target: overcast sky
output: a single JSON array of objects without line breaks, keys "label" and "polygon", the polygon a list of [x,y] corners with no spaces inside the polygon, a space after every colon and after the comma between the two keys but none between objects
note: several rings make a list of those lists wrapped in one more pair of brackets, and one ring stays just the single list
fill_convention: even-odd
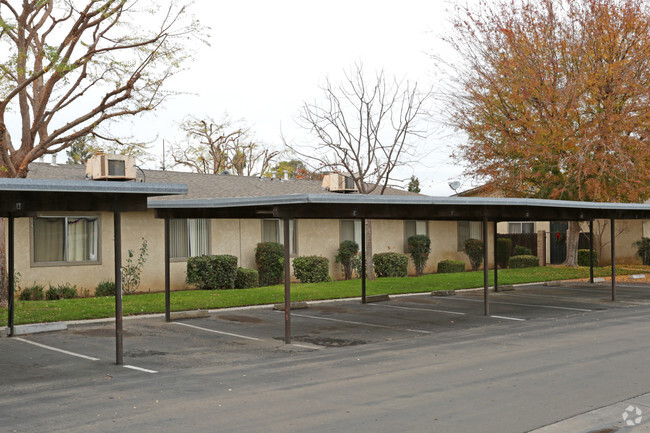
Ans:
[{"label": "overcast sky", "polygon": [[[189,93],[170,99],[151,122],[137,122],[133,135],[143,140],[158,136],[153,151],[162,153],[162,138],[168,142],[181,137],[176,124],[187,115],[210,116],[218,120],[227,112],[232,119],[244,119],[252,128],[259,142],[281,148],[280,132],[298,142],[305,138],[294,122],[303,101],[320,97],[319,86],[327,76],[334,83],[341,82],[343,70],[360,61],[368,72],[383,68],[387,73],[415,81],[424,89],[436,85],[435,65],[429,56],[434,52],[442,53],[444,49],[437,35],[447,27],[447,3],[442,0],[352,1],[331,0],[326,2],[277,0],[273,2],[253,0],[225,1],[199,0],[192,8],[204,24],[210,27],[210,47],[198,47],[197,59],[169,84],[173,89]],[[446,129],[441,129],[420,144],[423,153],[429,153],[423,164],[401,174],[406,177],[415,174],[420,180],[423,192],[432,195],[448,195],[452,192],[447,183],[453,179],[461,180],[461,171],[448,157],[450,150],[462,137]],[[461,189],[472,186],[466,181]]]}]

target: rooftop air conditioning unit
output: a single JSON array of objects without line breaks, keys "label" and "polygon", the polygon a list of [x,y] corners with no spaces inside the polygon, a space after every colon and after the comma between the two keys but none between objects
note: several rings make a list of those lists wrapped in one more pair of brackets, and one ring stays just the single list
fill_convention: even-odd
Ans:
[{"label": "rooftop air conditioning unit", "polygon": [[332,192],[345,193],[356,192],[358,191],[355,185],[354,181],[351,176],[346,176],[340,173],[330,173],[323,176],[322,187]]},{"label": "rooftop air conditioning unit", "polygon": [[124,155],[104,154],[96,154],[87,161],[86,170],[86,177],[95,180],[108,180],[127,181],[136,179],[135,164],[133,157]]}]

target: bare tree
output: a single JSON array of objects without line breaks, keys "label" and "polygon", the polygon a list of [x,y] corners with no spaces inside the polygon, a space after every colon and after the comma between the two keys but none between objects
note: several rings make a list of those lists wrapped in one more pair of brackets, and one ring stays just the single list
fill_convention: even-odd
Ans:
[{"label": "bare tree", "polygon": [[[155,109],[167,96],[163,85],[191,54],[189,47],[193,37],[202,38],[202,28],[187,12],[184,4],[169,0],[166,6],[154,1],[120,0],[11,1],[0,0],[0,177],[26,177],[30,162],[45,154],[54,154],[69,147],[76,139],[87,136],[119,141],[119,137],[109,132],[105,124]],[[4,237],[0,237],[0,303],[3,299],[6,274]]]},{"label": "bare tree", "polygon": [[190,168],[193,172],[218,174],[226,170],[232,170],[238,175],[251,175],[264,173],[268,168],[271,162],[279,153],[255,143],[250,137],[250,129],[235,126],[230,120],[226,119],[219,123],[210,118],[202,119],[190,115],[179,125],[186,134],[186,142],[172,146],[172,158],[175,166],[182,166]]},{"label": "bare tree", "polygon": [[328,79],[323,87],[323,101],[303,104],[297,123],[314,137],[314,142],[300,145],[284,142],[291,150],[322,170],[342,171],[351,176],[359,192],[364,194],[377,193],[382,194],[392,182],[403,183],[404,179],[396,177],[396,168],[414,165],[420,158],[416,144],[427,136],[425,119],[429,116],[426,107],[431,92],[420,92],[416,83],[386,77],[383,71],[377,72],[369,82],[361,65],[354,65],[350,72],[346,72],[344,83],[334,87]]},{"label": "bare tree", "polygon": [[[416,144],[427,136],[426,121],[428,117],[426,106],[431,95],[431,91],[421,92],[416,83],[386,77],[383,71],[376,72],[370,81],[366,77],[362,65],[356,64],[346,74],[343,83],[335,87],[328,79],[322,88],[324,100],[303,104],[297,123],[314,137],[313,143],[297,145],[285,142],[288,148],[321,170],[344,172],[352,178],[358,191],[363,194],[382,194],[392,182],[403,184],[404,180],[397,178],[397,168],[415,164],[420,158]],[[372,270],[372,227],[368,219],[366,223],[366,248],[368,256],[368,269]]]}]

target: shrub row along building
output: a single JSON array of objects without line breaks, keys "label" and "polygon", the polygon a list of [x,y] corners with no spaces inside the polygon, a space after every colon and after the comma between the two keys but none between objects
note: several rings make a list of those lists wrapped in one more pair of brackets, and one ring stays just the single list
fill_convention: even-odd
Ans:
[{"label": "shrub row along building", "polygon": [[[107,212],[67,213],[59,212],[43,212],[32,218],[21,218],[16,221],[16,271],[25,277],[19,285],[68,283],[92,292],[101,280],[113,280],[113,215]],[[174,199],[206,200],[220,198],[279,196],[291,194],[353,193],[343,179],[333,178],[325,181],[200,174],[173,171],[131,170],[126,160],[126,167],[108,165],[108,161],[102,161],[102,168],[40,163],[31,163],[28,178],[48,180],[87,180],[91,182],[132,177],[136,182],[188,184],[187,195],[168,197]],[[230,254],[236,256],[241,267],[255,268],[254,251],[257,243],[265,241],[284,242],[283,225],[280,220],[261,215],[255,219],[173,219],[170,226],[171,284],[172,290],[186,289],[185,270],[188,257],[206,254]],[[372,220],[372,252],[406,252],[406,239],[413,234],[428,234],[432,240],[432,250],[424,272],[434,272],[438,262],[448,259],[464,261],[469,269],[469,262],[462,249],[467,238],[482,238],[481,221]],[[361,243],[361,220],[303,219],[289,223],[291,256],[322,255],[329,259],[331,277],[342,278],[342,271],[335,258],[340,242],[348,239]],[[130,249],[136,256],[145,240],[148,254],[143,270],[140,291],[162,291],[164,286],[164,259],[163,220],[155,218],[154,210],[132,212],[122,216],[123,257],[128,260]],[[650,234],[650,226],[647,221],[633,221],[626,230],[625,241],[617,241],[617,257],[629,262],[637,262],[630,243]],[[408,192],[396,189],[387,189],[385,195],[413,195]],[[511,223],[503,229],[516,231],[518,225]],[[408,273],[415,273],[411,262]],[[492,244],[491,229],[488,245]],[[543,260],[550,254],[546,250]]]}]

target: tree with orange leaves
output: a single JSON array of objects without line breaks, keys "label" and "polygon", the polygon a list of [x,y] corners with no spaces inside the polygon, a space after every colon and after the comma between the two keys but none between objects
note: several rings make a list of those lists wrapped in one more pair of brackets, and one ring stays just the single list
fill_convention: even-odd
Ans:
[{"label": "tree with orange leaves", "polygon": [[[483,2],[475,9],[459,6],[453,18],[454,30],[446,39],[460,55],[461,61],[452,65],[454,84],[449,94],[450,114],[453,125],[467,134],[467,142],[459,147],[454,157],[466,162],[466,174],[489,183],[509,196],[588,201],[640,202],[650,197],[650,7],[645,0],[497,0],[492,3]],[[567,265],[577,265],[579,222],[571,222],[567,245]]]}]

